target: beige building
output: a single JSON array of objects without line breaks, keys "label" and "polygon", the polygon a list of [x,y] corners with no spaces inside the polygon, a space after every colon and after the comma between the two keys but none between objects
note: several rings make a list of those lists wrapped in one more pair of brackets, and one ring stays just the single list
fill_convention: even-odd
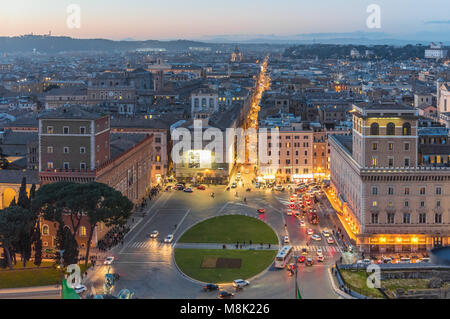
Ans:
[{"label": "beige building", "polygon": [[444,165],[431,165],[419,162],[418,119],[418,111],[407,106],[392,104],[372,104],[364,103],[353,106],[353,136],[330,136],[331,156],[330,178],[342,210],[338,212],[352,238],[356,238],[356,244],[366,252],[409,252],[424,251],[436,246],[449,245],[450,227],[449,215],[450,201],[448,197],[450,189],[450,168]]}]

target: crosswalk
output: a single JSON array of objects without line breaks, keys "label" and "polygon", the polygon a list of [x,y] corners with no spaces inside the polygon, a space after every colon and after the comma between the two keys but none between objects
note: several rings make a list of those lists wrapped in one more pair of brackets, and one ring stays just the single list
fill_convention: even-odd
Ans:
[{"label": "crosswalk", "polygon": [[129,248],[143,249],[144,248],[157,248],[162,247],[168,245],[166,244],[161,242],[155,241],[146,241],[144,242],[134,242],[129,244],[128,247]]},{"label": "crosswalk", "polygon": [[298,245],[294,245],[293,248],[294,252],[302,252],[303,249],[306,248],[308,252],[312,251],[316,252],[319,248],[320,249],[324,252],[336,253],[340,253],[341,251],[340,247],[336,246],[314,246]]}]

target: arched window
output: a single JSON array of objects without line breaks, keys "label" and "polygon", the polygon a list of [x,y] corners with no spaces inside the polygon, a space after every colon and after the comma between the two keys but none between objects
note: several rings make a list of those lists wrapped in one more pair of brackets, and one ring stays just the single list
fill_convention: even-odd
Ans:
[{"label": "arched window", "polygon": [[391,122],[387,124],[386,129],[386,135],[395,135],[395,124]]},{"label": "arched window", "polygon": [[411,124],[409,123],[404,123],[402,129],[402,131],[404,136],[408,136],[411,135]]},{"label": "arched window", "polygon": [[379,135],[379,124],[377,123],[372,123],[370,129],[370,135]]},{"label": "arched window", "polygon": [[45,235],[49,235],[49,227],[46,225],[44,225],[42,229],[42,234]]},{"label": "arched window", "polygon": [[80,236],[84,237],[85,236],[87,235],[86,228],[85,226],[81,226],[80,229]]}]

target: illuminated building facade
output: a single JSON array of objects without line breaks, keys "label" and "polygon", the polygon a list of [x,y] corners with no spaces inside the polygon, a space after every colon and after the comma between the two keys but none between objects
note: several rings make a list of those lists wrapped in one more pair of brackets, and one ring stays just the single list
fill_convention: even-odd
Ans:
[{"label": "illuminated building facade", "polygon": [[330,177],[333,188],[334,200],[339,203],[338,215],[347,230],[360,248],[366,252],[382,253],[397,252],[416,252],[429,250],[433,247],[449,244],[450,228],[449,208],[450,168],[446,165],[430,165],[419,160],[418,110],[398,104],[372,104],[364,103],[353,106],[353,137],[334,135],[330,137],[331,154]]}]

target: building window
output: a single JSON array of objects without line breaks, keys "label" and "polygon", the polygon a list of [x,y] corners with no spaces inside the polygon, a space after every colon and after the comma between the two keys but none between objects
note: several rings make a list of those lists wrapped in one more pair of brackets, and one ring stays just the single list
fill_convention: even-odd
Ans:
[{"label": "building window", "polygon": [[374,224],[378,224],[379,220],[378,218],[378,214],[376,213],[372,213],[371,216],[371,223]]},{"label": "building window", "polygon": [[436,203],[436,207],[441,207],[441,201],[437,201]]},{"label": "building window", "polygon": [[386,135],[391,136],[395,135],[395,124],[391,122],[387,124],[386,129]]},{"label": "building window", "polygon": [[80,134],[84,135],[85,133],[86,135],[86,128],[84,127],[80,127]]},{"label": "building window", "polygon": [[404,202],[404,207],[409,207],[409,202],[407,201]]},{"label": "building window", "polygon": [[47,129],[47,134],[53,134],[54,133],[54,129],[53,126],[48,126]]},{"label": "building window", "polygon": [[405,167],[409,167],[410,166],[410,162],[409,158],[405,158],[404,161],[404,165]]},{"label": "building window", "polygon": [[425,202],[423,201],[420,202],[420,207],[423,207],[421,208],[425,207]]},{"label": "building window", "polygon": [[388,149],[389,151],[393,151],[394,145],[393,143],[388,143]]},{"label": "building window", "polygon": [[69,127],[65,126],[63,128],[63,134],[69,134]]},{"label": "building window", "polygon": [[437,224],[441,224],[442,222],[442,214],[440,213],[436,213],[435,216],[435,223]]},{"label": "building window", "polygon": [[68,154],[69,152],[69,147],[64,147],[63,150],[64,154]]},{"label": "building window", "polygon": [[378,205],[377,201],[373,201],[372,204],[373,207],[377,207]]},{"label": "building window", "polygon": [[441,195],[442,193],[442,188],[440,187],[436,187],[436,195]]},{"label": "building window", "polygon": [[45,235],[49,235],[49,227],[50,226],[44,225],[42,229],[42,234]]},{"label": "building window", "polygon": [[395,214],[393,213],[388,213],[387,216],[387,224],[394,224],[395,222]]},{"label": "building window", "polygon": [[53,147],[52,146],[48,146],[47,149],[47,153],[53,153]]},{"label": "building window", "polygon": [[159,137],[155,138],[155,143],[161,143],[161,139],[162,138]]},{"label": "building window", "polygon": [[421,195],[425,195],[426,191],[425,187],[420,187],[419,194]]},{"label": "building window", "polygon": [[419,216],[419,224],[426,224],[426,213],[420,213]]},{"label": "building window", "polygon": [[378,195],[378,187],[372,187],[372,195]]},{"label": "building window", "polygon": [[86,168],[86,164],[83,162],[81,162],[80,165],[80,170],[85,170]]},{"label": "building window", "polygon": [[404,213],[403,216],[403,223],[406,224],[410,224],[410,217],[411,217],[410,213]]},{"label": "building window", "polygon": [[370,135],[379,135],[379,124],[377,123],[372,123],[370,129]]},{"label": "building window", "polygon": [[411,134],[411,124],[409,123],[404,123],[402,128],[402,132],[404,136],[410,136]]},{"label": "building window", "polygon": [[388,187],[388,195],[394,195],[394,188],[392,187]]},{"label": "building window", "polygon": [[85,228],[85,226],[81,226],[80,229],[80,236],[83,237],[87,236],[86,226]]},{"label": "building window", "polygon": [[378,147],[378,143],[373,143],[372,149],[375,151],[376,151]]},{"label": "building window", "polygon": [[80,154],[85,154],[86,152],[86,148],[84,147],[80,147]]},{"label": "building window", "polygon": [[68,162],[64,162],[63,167],[64,165],[64,169],[68,170],[69,168],[69,163]]},{"label": "building window", "polygon": [[53,162],[48,162],[47,165],[48,170],[49,169],[53,169]]},{"label": "building window", "polygon": [[388,165],[389,167],[393,167],[394,165],[394,160],[391,156],[389,159],[388,157]]},{"label": "building window", "polygon": [[409,187],[405,187],[404,192],[405,195],[409,195],[410,193],[410,191]]},{"label": "building window", "polygon": [[410,144],[409,143],[405,143],[404,145],[404,149],[405,151],[409,151],[410,147]]},{"label": "building window", "polygon": [[374,157],[372,159],[372,166],[376,167],[377,165],[377,159],[378,158]]}]

